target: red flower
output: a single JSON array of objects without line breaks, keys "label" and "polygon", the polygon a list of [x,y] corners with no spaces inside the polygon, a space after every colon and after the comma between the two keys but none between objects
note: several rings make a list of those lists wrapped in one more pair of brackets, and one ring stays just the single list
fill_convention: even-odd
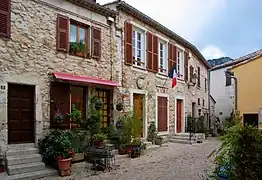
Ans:
[{"label": "red flower", "polygon": [[63,159],[63,157],[61,155],[57,157],[56,160],[59,161]]}]

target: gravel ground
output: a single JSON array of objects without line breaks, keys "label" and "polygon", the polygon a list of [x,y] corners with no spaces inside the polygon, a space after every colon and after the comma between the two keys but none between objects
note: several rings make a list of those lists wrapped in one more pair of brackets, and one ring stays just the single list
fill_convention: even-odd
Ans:
[{"label": "gravel ground", "polygon": [[189,145],[182,144],[168,143],[168,147],[162,147],[159,149],[149,152],[145,155],[135,159],[127,160],[120,164],[120,168],[117,169],[110,172],[100,173],[97,175],[90,176],[91,172],[83,169],[81,173],[80,168],[76,169],[77,172],[72,173],[70,177],[52,177],[44,178],[41,180],[88,180],[99,180],[101,179],[106,180],[110,180],[114,179],[119,180],[183,180],[203,180],[207,179],[208,172],[211,172],[214,166],[213,160],[213,156],[210,158],[207,157],[215,150],[218,150],[221,142],[214,138],[211,138],[201,144],[197,144]]}]

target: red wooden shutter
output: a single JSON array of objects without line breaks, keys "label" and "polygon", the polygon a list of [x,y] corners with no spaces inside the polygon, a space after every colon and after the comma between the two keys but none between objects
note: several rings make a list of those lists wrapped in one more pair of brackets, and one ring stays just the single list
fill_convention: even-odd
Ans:
[{"label": "red wooden shutter", "polygon": [[177,60],[177,50],[175,45],[173,45],[173,65],[175,65]]},{"label": "red wooden shutter", "polygon": [[158,95],[158,118],[157,116],[158,120],[158,130],[159,132],[163,132],[168,130],[168,125],[167,120],[168,122],[167,106],[167,97],[159,97]]},{"label": "red wooden shutter", "polygon": [[1,0],[0,3],[0,36],[7,38],[10,38],[11,24],[11,0]]},{"label": "red wooden shutter", "polygon": [[152,70],[155,72],[158,72],[158,38],[157,36],[153,36],[153,66]]},{"label": "red wooden shutter", "polygon": [[188,81],[188,52],[185,51],[184,54],[184,75],[185,81]]},{"label": "red wooden shutter", "polygon": [[153,70],[153,35],[149,32],[147,32],[147,69],[149,70]]},{"label": "red wooden shutter", "polygon": [[100,28],[92,27],[92,57],[95,58],[100,58],[101,56],[101,30]]},{"label": "red wooden shutter", "polygon": [[55,121],[54,118],[56,114],[56,113],[60,112],[64,117],[64,121],[61,123],[64,128],[69,128],[69,120],[66,115],[69,113],[70,109],[70,86],[69,84],[61,83],[51,83],[50,94],[50,122],[51,126],[55,125]]},{"label": "red wooden shutter", "polygon": [[69,18],[61,15],[58,15],[57,18],[57,50],[62,51],[68,52],[69,48]]},{"label": "red wooden shutter", "polygon": [[131,24],[127,22],[125,24],[125,64],[130,65],[132,65],[133,60],[132,45],[132,24]]}]

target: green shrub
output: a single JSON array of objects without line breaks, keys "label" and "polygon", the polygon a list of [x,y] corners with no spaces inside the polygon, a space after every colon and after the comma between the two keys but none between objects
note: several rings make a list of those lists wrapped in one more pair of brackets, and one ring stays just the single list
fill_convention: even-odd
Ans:
[{"label": "green shrub", "polygon": [[61,130],[53,130],[42,139],[39,139],[38,143],[39,149],[39,153],[40,153],[42,157],[44,162],[48,163],[52,163],[58,156],[65,156],[67,155],[69,150],[73,149],[73,139],[74,137],[71,131]]},{"label": "green shrub", "polygon": [[157,131],[156,127],[155,122],[151,122],[149,127],[148,130],[148,135],[147,139],[148,141],[153,143],[155,140],[157,136]]},{"label": "green shrub", "polygon": [[215,172],[219,172],[219,168],[222,166],[227,167],[225,172],[231,179],[236,180],[262,180],[262,133],[259,129],[249,126],[243,126],[238,124],[225,130],[225,135],[221,137],[222,142],[222,146],[218,155],[216,159],[218,165]]}]

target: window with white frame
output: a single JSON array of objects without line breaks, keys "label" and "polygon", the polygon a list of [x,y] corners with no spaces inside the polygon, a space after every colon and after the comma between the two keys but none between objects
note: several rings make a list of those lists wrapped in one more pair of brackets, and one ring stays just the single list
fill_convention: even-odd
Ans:
[{"label": "window with white frame", "polygon": [[167,74],[168,73],[167,70],[167,46],[166,42],[159,40],[159,57],[158,55],[159,59],[159,73],[163,74]]},{"label": "window with white frame", "polygon": [[177,49],[177,73],[176,71],[178,78],[179,78],[183,79],[184,77],[184,51],[178,48]]},{"label": "window with white frame", "polygon": [[133,27],[132,37],[133,59],[133,64],[137,66],[140,66],[145,67],[145,33],[144,31],[137,28]]}]

